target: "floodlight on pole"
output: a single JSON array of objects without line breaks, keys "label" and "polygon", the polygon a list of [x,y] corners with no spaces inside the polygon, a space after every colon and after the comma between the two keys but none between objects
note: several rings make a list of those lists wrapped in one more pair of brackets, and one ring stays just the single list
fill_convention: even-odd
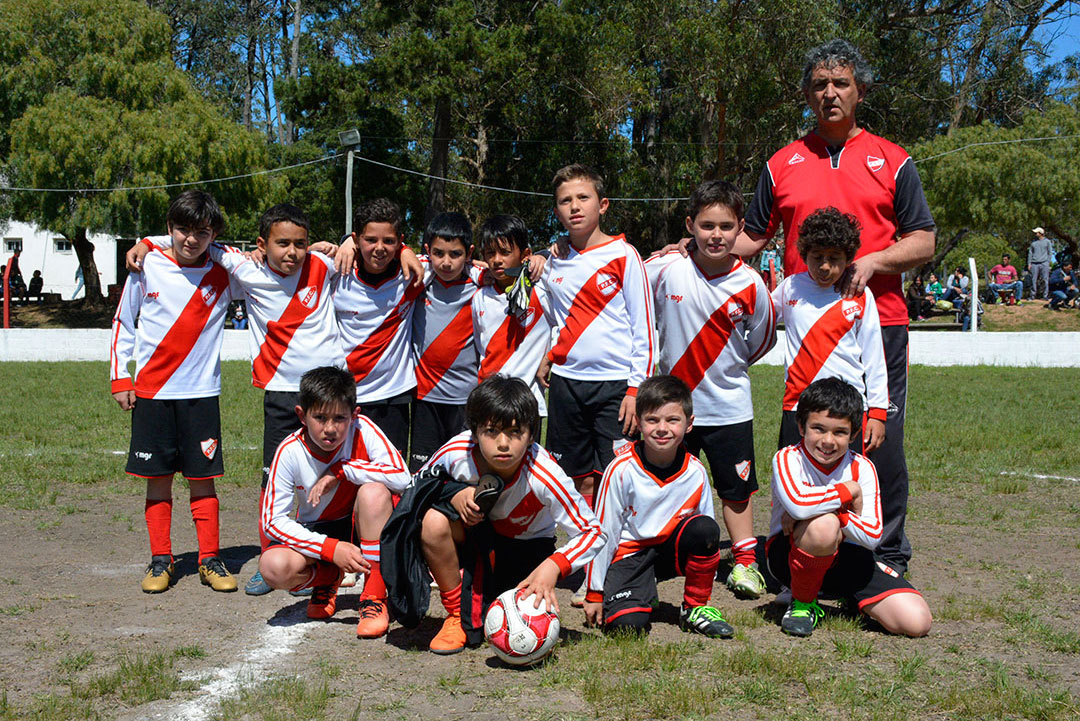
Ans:
[{"label": "floodlight on pole", "polygon": [[354,151],[361,141],[361,137],[359,131],[355,129],[338,132],[339,145],[347,149],[347,168],[345,194],[346,213],[345,228],[345,235],[352,234],[353,215],[352,210],[352,195]]}]

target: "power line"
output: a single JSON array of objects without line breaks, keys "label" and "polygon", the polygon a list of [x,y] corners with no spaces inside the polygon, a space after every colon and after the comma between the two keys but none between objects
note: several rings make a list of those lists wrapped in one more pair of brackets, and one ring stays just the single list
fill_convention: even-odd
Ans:
[{"label": "power line", "polygon": [[[281,167],[213,179],[153,185],[105,188],[40,188],[0,185],[0,191],[50,193],[81,194],[168,189],[220,183],[279,173],[307,166],[324,163],[345,156],[344,152],[338,151],[326,156]],[[551,193],[521,190],[470,182],[453,178],[438,176],[386,163],[355,154],[353,159],[394,171],[472,188],[535,197],[551,198]],[[1072,134],[970,143],[948,151],[916,160],[916,164],[936,159],[974,147],[1080,138],[1080,134]],[[622,202],[684,202],[689,197],[609,197],[610,200]]]},{"label": "power line", "polygon": [[212,179],[155,185],[137,186],[122,186],[110,188],[77,188],[73,189],[51,188],[37,188],[10,186],[0,186],[0,191],[79,194],[166,189],[226,182],[282,172],[310,165],[326,162],[341,156],[342,152],[338,152],[325,157],[271,169],[262,170],[244,174]]}]

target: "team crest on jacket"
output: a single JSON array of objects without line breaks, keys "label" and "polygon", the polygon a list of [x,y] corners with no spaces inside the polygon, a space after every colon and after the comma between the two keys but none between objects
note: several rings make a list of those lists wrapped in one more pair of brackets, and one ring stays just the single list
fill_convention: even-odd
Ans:
[{"label": "team crest on jacket", "polygon": [[806,159],[797,152],[788,160],[788,165],[792,165],[803,162]]},{"label": "team crest on jacket", "polygon": [[616,292],[618,288],[618,280],[615,276],[605,273],[599,273],[596,277],[597,286],[601,293],[606,296],[609,296]]},{"label": "team crest on jacket", "polygon": [[841,311],[846,321],[851,322],[860,317],[861,313],[861,309],[859,303],[853,300],[841,300]]},{"label": "team crest on jacket", "polygon": [[750,460],[745,460],[735,464],[735,469],[737,474],[744,482],[748,480],[751,464]]},{"label": "team crest on jacket", "polygon": [[876,156],[868,155],[866,161],[868,166],[872,172],[877,172],[884,166],[885,160]]},{"label": "team crest on jacket", "polygon": [[218,448],[218,439],[210,438],[200,442],[200,447],[203,454],[208,460],[212,460],[214,457]]},{"label": "team crest on jacket", "polygon": [[296,297],[304,307],[310,310],[316,307],[318,299],[318,290],[313,286],[308,286],[297,292]]},{"label": "team crest on jacket", "polygon": [[736,323],[742,318],[745,312],[742,306],[735,300],[733,299],[728,301],[726,308],[726,313],[733,324]]},{"label": "team crest on jacket", "polygon": [[211,285],[206,285],[199,288],[202,300],[207,307],[213,306],[218,294],[217,290]]}]

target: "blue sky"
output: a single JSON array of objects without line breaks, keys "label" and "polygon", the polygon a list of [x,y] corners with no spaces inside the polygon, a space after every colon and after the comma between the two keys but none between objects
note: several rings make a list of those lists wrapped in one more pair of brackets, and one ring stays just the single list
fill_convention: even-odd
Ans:
[{"label": "blue sky", "polygon": [[1042,31],[1042,40],[1046,42],[1053,41],[1050,49],[1052,62],[1057,62],[1069,55],[1080,53],[1080,10],[1073,10],[1067,18],[1047,28]]}]

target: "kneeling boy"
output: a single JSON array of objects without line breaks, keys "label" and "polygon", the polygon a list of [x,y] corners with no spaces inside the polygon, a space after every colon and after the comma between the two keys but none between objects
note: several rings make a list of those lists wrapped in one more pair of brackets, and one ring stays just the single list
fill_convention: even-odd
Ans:
[{"label": "kneeling boy", "polygon": [[[269,481],[260,512],[260,527],[271,542],[260,559],[259,570],[270,587],[291,590],[313,589],[306,614],[311,618],[328,618],[335,613],[337,590],[345,572],[366,572],[366,580],[361,599],[357,636],[368,639],[383,635],[389,626],[385,588],[380,571],[379,535],[392,509],[391,492],[401,493],[412,480],[402,457],[385,435],[368,418],[354,413],[356,384],[350,372],[335,367],[322,367],[307,372],[301,377],[297,413],[303,427],[288,436],[279,446],[271,465]],[[360,538],[359,547],[351,542],[355,533]],[[289,517],[295,501],[296,518]]]},{"label": "kneeling boy", "polygon": [[792,591],[792,601],[781,622],[782,631],[794,636],[809,636],[824,613],[816,601],[819,592],[842,597],[892,633],[916,637],[928,634],[932,616],[921,594],[890,567],[874,559],[873,551],[883,536],[881,506],[876,467],[865,457],[848,449],[852,438],[859,434],[864,402],[858,390],[839,378],[825,378],[812,383],[799,395],[796,419],[802,442],[779,450],[773,459],[772,478],[773,509],[767,551],[769,571]]},{"label": "kneeling boy", "polygon": [[622,449],[603,475],[597,502],[600,524],[609,541],[588,567],[585,612],[589,625],[604,624],[605,631],[648,632],[651,613],[658,603],[657,580],[686,576],[679,625],[684,630],[716,638],[730,638],[734,632],[718,610],[708,605],[719,560],[719,526],[715,520],[711,491],[704,467],[682,444],[693,423],[691,391],[684,381],[671,375],[649,377],[639,388],[636,409],[642,439]]},{"label": "kneeling boy", "polygon": [[[483,381],[469,396],[466,405],[466,422],[469,430],[454,437],[435,453],[424,469],[442,468],[459,480],[504,486],[485,515],[475,500],[477,488],[467,487],[453,496],[449,509],[432,508],[423,517],[421,539],[424,553],[448,615],[438,635],[430,642],[430,650],[441,655],[459,652],[467,645],[479,645],[483,638],[483,614],[499,593],[517,587],[544,600],[549,608],[559,611],[553,588],[558,580],[585,566],[605,543],[604,535],[592,511],[550,454],[534,441],[533,430],[540,426],[536,397],[522,380],[497,374]],[[555,550],[555,528],[556,523],[570,536],[566,544]]]}]

